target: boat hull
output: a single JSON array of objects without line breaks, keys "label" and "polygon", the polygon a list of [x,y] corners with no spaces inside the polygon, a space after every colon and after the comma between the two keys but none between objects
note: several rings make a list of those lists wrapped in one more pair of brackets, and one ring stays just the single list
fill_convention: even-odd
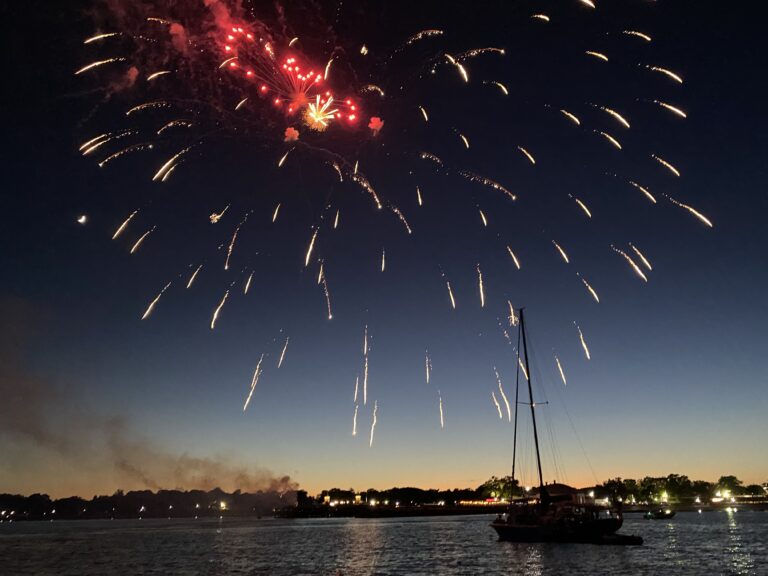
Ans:
[{"label": "boat hull", "polygon": [[676,513],[674,510],[658,510],[654,511],[648,511],[643,515],[647,519],[670,519],[674,517]]},{"label": "boat hull", "polygon": [[643,542],[641,537],[616,534],[621,525],[621,521],[617,519],[604,519],[570,528],[561,526],[539,525],[528,525],[494,521],[491,525],[497,533],[500,541],[519,542],[546,542],[602,544],[609,545],[639,545]]}]

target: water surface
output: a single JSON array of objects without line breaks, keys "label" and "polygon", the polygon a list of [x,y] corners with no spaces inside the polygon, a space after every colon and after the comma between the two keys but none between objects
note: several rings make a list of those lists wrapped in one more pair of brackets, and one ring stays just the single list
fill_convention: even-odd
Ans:
[{"label": "water surface", "polygon": [[279,576],[328,575],[360,576],[365,575],[400,576],[485,574],[526,575],[702,575],[768,575],[768,512],[738,512],[678,513],[671,521],[649,520],[629,515],[621,532],[640,535],[646,540],[643,547],[604,547],[591,545],[498,543],[495,533],[488,525],[493,516],[473,516],[401,519],[332,519],[280,520],[276,519],[61,521],[0,524],[0,574],[45,576],[138,575],[264,575]]}]

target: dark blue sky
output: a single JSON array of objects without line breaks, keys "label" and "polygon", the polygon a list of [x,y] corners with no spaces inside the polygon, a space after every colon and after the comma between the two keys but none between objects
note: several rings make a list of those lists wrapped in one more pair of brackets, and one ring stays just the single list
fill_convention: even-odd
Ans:
[{"label": "dark blue sky", "polygon": [[[513,395],[515,356],[497,324],[505,319],[507,301],[526,308],[532,342],[534,378],[551,404],[542,407],[546,478],[585,484],[615,476],[679,473],[710,480],[731,472],[749,481],[765,481],[766,325],[768,306],[765,87],[760,69],[766,53],[749,25],[748,7],[690,2],[632,2],[587,13],[574,2],[550,2],[551,26],[530,23],[531,4],[490,3],[472,11],[460,2],[418,8],[390,4],[344,14],[335,28],[347,53],[367,42],[374,60],[421,28],[446,29],[445,43],[414,50],[414,60],[450,49],[503,45],[506,56],[470,59],[468,87],[444,64],[433,79],[421,81],[410,59],[374,66],[354,55],[348,60],[386,85],[390,100],[369,106],[386,121],[379,138],[329,131],[320,144],[357,160],[383,198],[398,205],[415,231],[409,237],[391,212],[378,212],[358,186],[334,183],[334,175],[311,152],[298,148],[280,171],[274,166],[286,148],[276,133],[227,133],[185,165],[163,186],[149,180],[166,155],[133,158],[103,169],[77,154],[77,144],[121,121],[123,109],[149,98],[127,93],[100,107],[93,83],[70,75],[89,57],[79,42],[95,29],[86,12],[38,4],[4,9],[3,21],[28,24],[5,35],[11,80],[3,89],[6,117],[1,261],[4,317],[2,392],[13,399],[4,410],[21,423],[0,429],[0,439],[12,465],[0,471],[0,491],[86,493],[143,485],[113,465],[115,445],[102,423],[119,418],[127,442],[159,485],[174,485],[173,462],[183,453],[290,475],[304,487],[413,485],[442,487],[472,485],[508,470],[511,425],[498,417],[491,399],[497,366],[508,394]],[[335,317],[328,322],[316,265],[303,269],[304,252],[325,204],[331,204],[314,253],[323,259]],[[369,404],[359,406],[358,437],[352,437],[353,389],[362,368],[363,329],[371,333]],[[629,241],[640,247],[654,265],[646,284],[609,245],[626,248]],[[501,182],[520,197],[514,205],[497,191],[462,180],[457,170],[466,167]],[[683,87],[638,70],[637,62],[669,67],[685,76]],[[662,192],[696,207],[715,222],[712,230],[661,197]],[[453,172],[447,176],[414,159],[419,149],[438,153]],[[228,273],[223,270],[226,246],[240,218],[254,210],[239,236]],[[616,106],[633,125],[626,131],[586,102]],[[680,105],[689,113],[685,122],[644,101],[653,97]],[[247,413],[241,408],[261,353],[265,368]],[[607,171],[638,180],[659,196],[657,206]],[[611,131],[626,145],[620,153],[590,135],[592,129]],[[651,152],[672,160],[684,174],[677,180],[647,157]],[[174,282],[148,320],[139,320],[148,303],[169,280]],[[136,208],[142,209],[123,238],[109,240],[117,225]],[[621,35],[621,29],[640,29],[655,37],[650,46]],[[209,329],[211,312],[234,281],[215,331]],[[585,130],[579,131],[545,104],[580,115]],[[158,226],[135,256],[127,252],[141,232]],[[483,269],[487,306],[480,308],[475,267]],[[372,401],[379,405],[375,442],[368,448]],[[502,80],[511,92],[506,100],[481,81]],[[205,265],[192,290],[183,289],[190,268]],[[609,64],[584,59],[583,49],[605,51]],[[451,281],[459,307],[452,311],[441,272]],[[574,323],[582,328],[593,358],[585,360]],[[585,200],[594,216],[586,220],[568,193]],[[575,272],[595,286],[602,302],[593,302]],[[554,238],[567,250],[572,263],[563,263],[551,243]],[[426,348],[434,366],[429,386],[423,377]],[[207,216],[231,203],[230,211],[214,226]],[[523,265],[516,271],[504,246],[513,245]],[[553,361],[557,353],[569,380],[564,388]],[[286,336],[291,338],[283,368],[275,368]],[[519,144],[535,153],[534,167],[515,149]],[[44,440],[72,436],[73,450]],[[439,428],[438,389],[444,401],[445,429]],[[420,103],[433,115],[429,125],[419,121]],[[534,480],[527,448],[523,480]],[[247,296],[241,290],[251,269],[255,279]],[[466,151],[454,131],[466,134],[473,145]],[[328,225],[337,208],[341,213],[338,231]],[[270,222],[276,202],[283,203],[277,223]],[[380,273],[381,249],[386,249],[387,271]],[[415,185],[423,191],[424,206],[417,206]],[[304,12],[290,3],[288,19]],[[320,66],[329,54],[317,47]]]}]

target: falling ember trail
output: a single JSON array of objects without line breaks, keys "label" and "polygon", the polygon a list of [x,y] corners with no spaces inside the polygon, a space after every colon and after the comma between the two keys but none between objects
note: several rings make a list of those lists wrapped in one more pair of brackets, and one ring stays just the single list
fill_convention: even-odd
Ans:
[{"label": "falling ember trail", "polygon": [[286,152],[280,159],[277,164],[278,168],[282,166],[291,152],[293,151],[293,148],[292,148]]},{"label": "falling ember trail", "polygon": [[560,112],[578,126],[582,124],[578,117],[573,114],[570,112],[564,109],[560,109]]},{"label": "falling ember trail", "polygon": [[99,41],[107,38],[117,36],[121,34],[120,32],[112,32],[108,33],[102,33],[88,38],[84,40],[83,44],[89,44],[93,42]]},{"label": "falling ember trail", "polygon": [[249,393],[244,403],[243,408],[243,412],[245,412],[250,402],[259,379],[262,372],[261,367],[262,362],[264,358],[264,354],[262,354],[257,364],[252,380],[250,387]]},{"label": "falling ember trail", "polygon": [[597,293],[594,288],[590,285],[588,281],[579,275],[579,277],[582,282],[597,303],[601,302]]},{"label": "falling ember trail", "polygon": [[248,278],[244,287],[244,295],[247,295],[251,285],[254,274],[254,272],[251,272]]},{"label": "falling ember trail", "polygon": [[509,92],[506,86],[500,82],[496,81],[487,81],[483,83],[485,84],[489,84],[498,87],[505,96],[509,95]]},{"label": "falling ember trail", "polygon": [[[172,73],[172,71],[168,70],[161,70],[163,71],[159,71],[149,74],[146,79],[147,81],[151,81],[159,77]],[[239,104],[236,108],[237,111],[237,109],[240,105]]]},{"label": "falling ember trail", "polygon": [[366,354],[364,361],[363,389],[363,404],[367,406],[367,395],[368,373],[368,367],[369,369],[368,361],[368,357]]},{"label": "falling ember trail", "polygon": [[384,272],[386,267],[386,254],[384,249],[382,249],[381,262],[381,272]]},{"label": "falling ember trail", "polygon": [[501,378],[495,366],[494,369],[494,373],[495,373],[500,394],[505,405],[508,416],[508,421],[510,422],[512,421],[511,416],[511,409],[509,401],[503,389]]},{"label": "falling ember trail", "polygon": [[641,269],[627,253],[622,250],[615,247],[616,246],[611,245],[612,250],[617,253],[621,255],[630,265],[637,275],[642,278],[646,282],[648,282],[648,279]]},{"label": "falling ember trail", "polygon": [[102,66],[106,64],[117,62],[123,62],[127,59],[121,57],[117,57],[91,63],[81,68],[74,73],[76,76],[94,68]]},{"label": "falling ember trail", "polygon": [[451,303],[452,308],[456,310],[456,303],[452,289],[449,281],[446,280],[446,285]]},{"label": "falling ember trail", "polygon": [[517,326],[519,322],[519,319],[515,312],[514,308],[510,300],[507,301],[509,312],[508,320],[509,326]]},{"label": "falling ember trail", "polygon": [[478,276],[478,284],[479,292],[481,307],[485,307],[485,295],[483,278],[479,263],[476,268]]},{"label": "falling ember trail", "polygon": [[157,228],[154,225],[150,230],[146,231],[135,243],[130,250],[130,254],[134,254],[139,248],[147,237],[149,235]]},{"label": "falling ember trail", "polygon": [[153,181],[164,180],[177,164],[176,163],[179,159],[187,153],[193,148],[194,144],[181,150],[173,156],[164,164],[161,167],[155,174],[152,179]]},{"label": "falling ember trail", "polygon": [[573,197],[572,197],[578,206],[581,208],[588,218],[592,218],[592,216],[591,212],[585,204],[580,199]]},{"label": "falling ember trail", "polygon": [[168,282],[164,287],[157,295],[148,306],[141,318],[143,320],[147,318],[151,313],[155,306],[158,302],[165,291],[171,286],[172,282]]},{"label": "falling ember trail", "polygon": [[505,187],[497,182],[486,177],[482,176],[466,171],[460,171],[459,175],[473,182],[479,183],[483,185],[499,191],[505,194],[509,198],[514,201],[518,198]]},{"label": "falling ember trail", "polygon": [[442,397],[440,391],[438,390],[439,401],[439,405],[440,421],[441,429],[444,429],[444,414]]},{"label": "falling ember trail", "polygon": [[85,142],[78,147],[79,151],[83,151],[90,148],[93,145],[99,142],[109,138],[113,134],[109,133],[103,133]]},{"label": "falling ember trail", "polygon": [[672,79],[679,84],[683,84],[683,80],[681,76],[665,68],[654,66],[644,66],[649,70],[660,73]]},{"label": "falling ember trail", "polygon": [[580,342],[586,356],[587,360],[591,360],[591,355],[583,334],[579,326],[574,322],[574,324],[577,329],[579,336]]},{"label": "falling ember trail", "polygon": [[372,447],[374,438],[375,429],[377,422],[377,411],[378,405],[376,400],[374,406],[372,417],[372,421],[370,434],[369,447]]},{"label": "falling ember trail", "polygon": [[669,196],[665,195],[668,200],[677,206],[682,208],[689,212],[706,225],[711,228],[713,227],[713,223],[705,216],[692,207],[686,204],[680,202],[676,200]]},{"label": "falling ember trail", "polygon": [[651,42],[652,38],[648,35],[644,33],[638,31],[632,30],[624,30],[622,33],[626,35],[638,37],[646,41],[647,42]]},{"label": "falling ember trail", "polygon": [[604,106],[600,106],[592,104],[592,106],[601,110],[605,112],[611,116],[615,119],[626,128],[629,129],[630,125],[628,121],[618,112],[610,108]]},{"label": "falling ember trail", "polygon": [[337,210],[336,213],[334,221],[333,228],[334,230],[338,228],[339,221],[340,215],[340,210]]},{"label": "falling ember trail", "polygon": [[451,55],[446,53],[445,56],[448,61],[457,68],[461,76],[465,83],[469,82],[468,74],[464,66],[455,58]]},{"label": "falling ember trail", "polygon": [[663,108],[667,110],[684,119],[687,118],[687,114],[679,108],[668,103],[657,100],[653,100],[653,104],[654,103]]},{"label": "falling ember trail", "polygon": [[327,312],[327,316],[328,320],[332,320],[333,318],[331,303],[330,295],[327,283],[325,276],[323,276],[322,283],[324,294],[326,300]]},{"label": "falling ember trail", "polygon": [[124,222],[120,225],[112,236],[112,241],[118,238],[138,212],[139,210],[137,209],[128,216]]},{"label": "falling ember trail", "polygon": [[601,131],[595,130],[594,132],[602,136],[613,146],[619,150],[622,150],[622,146],[618,140],[609,134]]},{"label": "falling ember trail", "polygon": [[315,242],[317,236],[319,231],[319,225],[314,231],[307,250],[305,258],[305,267],[308,266]]},{"label": "falling ember trail", "polygon": [[670,163],[662,158],[654,154],[650,156],[660,164],[666,168],[677,177],[680,177],[681,175],[680,171],[674,166]]},{"label": "falling ember trail", "polygon": [[278,362],[277,366],[278,370],[282,366],[288,346],[289,342],[289,337],[287,337],[283,348]]},{"label": "falling ember trail", "polygon": [[525,155],[527,159],[531,162],[532,166],[536,164],[536,161],[532,155],[528,150],[521,146],[517,146],[518,150],[523,154]]},{"label": "falling ember trail", "polygon": [[219,304],[214,311],[210,324],[210,328],[212,331],[215,327],[216,322],[218,318],[220,311],[224,305],[227,299],[229,294],[229,290],[227,290]]},{"label": "falling ember trail", "polygon": [[656,204],[657,202],[654,196],[650,193],[648,189],[637,183],[633,181],[628,181],[630,185],[641,191],[652,203]]},{"label": "falling ember trail", "polygon": [[380,200],[375,190],[368,180],[363,176],[355,172],[352,177],[352,180],[359,185],[371,196],[374,201],[376,205],[377,209],[382,209],[382,205]]},{"label": "falling ember trail", "polygon": [[356,436],[357,434],[357,419],[359,406],[356,403],[353,418],[353,423],[352,436]]},{"label": "falling ember trail", "polygon": [[529,376],[526,368],[524,364],[523,363],[522,358],[518,357],[518,364],[527,382],[529,380]]},{"label": "falling ember trail", "polygon": [[567,386],[567,382],[565,374],[559,358],[555,354],[555,359],[558,369],[561,378],[563,382],[563,384]]},{"label": "falling ember trail", "polygon": [[358,400],[359,382],[359,376],[356,376],[355,383],[354,393],[354,397],[353,401],[356,405]]},{"label": "falling ember trail", "polygon": [[566,253],[563,249],[556,241],[552,240],[552,243],[555,247],[565,262],[565,263],[569,263],[569,259]]},{"label": "falling ember trail", "polygon": [[98,167],[102,168],[106,165],[114,160],[123,156],[134,152],[138,152],[153,149],[153,144],[149,143],[139,143],[127,147],[119,151],[114,153],[107,157],[103,160],[98,163]]},{"label": "falling ember trail", "polygon": [[507,250],[513,261],[517,269],[520,270],[521,266],[519,261],[516,255],[509,246],[507,246]]},{"label": "falling ember trail", "polygon": [[410,235],[412,234],[412,230],[407,220],[404,215],[401,211],[397,206],[392,206],[391,209],[393,213],[397,216],[404,226],[408,234]]},{"label": "falling ember trail", "polygon": [[200,264],[190,277],[186,287],[188,289],[191,287],[198,274],[204,265]]},{"label": "falling ember trail", "polygon": [[273,224],[275,222],[278,216],[279,211],[281,206],[281,203],[278,203],[273,213],[272,220]]},{"label": "falling ember trail", "polygon": [[631,243],[628,244],[631,248],[637,255],[641,260],[646,268],[650,271],[654,270],[653,269],[649,261],[641,251],[635,246]]},{"label": "falling ember trail", "polygon": [[491,397],[494,404],[496,408],[498,413],[499,419],[503,419],[503,415],[500,404],[499,403],[497,399],[494,391],[491,391]]},{"label": "falling ember trail", "polygon": [[428,349],[425,354],[425,366],[426,380],[426,384],[430,384],[431,362],[431,358],[430,360]]},{"label": "falling ember trail", "polygon": [[230,260],[237,237],[238,234],[241,227],[247,220],[247,214],[244,219],[238,224],[234,232],[229,245],[225,262],[224,269],[225,271],[229,269],[229,264]]},{"label": "falling ember trail", "polygon": [[585,54],[601,60],[605,62],[609,61],[608,57],[604,54],[599,52],[593,51],[585,51]]}]

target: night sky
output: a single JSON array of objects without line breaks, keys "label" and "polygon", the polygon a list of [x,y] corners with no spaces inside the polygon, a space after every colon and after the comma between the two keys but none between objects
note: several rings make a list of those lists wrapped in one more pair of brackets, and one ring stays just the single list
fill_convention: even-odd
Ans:
[{"label": "night sky", "polygon": [[[102,167],[77,152],[80,143],[123,122],[125,109],[150,99],[140,86],[105,99],[96,75],[74,77],[74,70],[108,52],[82,46],[109,3],[63,7],[36,1],[4,6],[3,199],[0,355],[0,492],[92,495],[122,488],[195,487],[217,483],[231,490],[240,471],[251,473],[253,489],[271,476],[288,475],[304,489],[477,486],[491,475],[509,474],[512,428],[491,403],[498,369],[508,396],[513,397],[516,356],[498,324],[507,327],[507,300],[526,309],[533,372],[543,437],[545,479],[585,485],[611,478],[679,473],[710,481],[731,473],[750,483],[766,481],[768,273],[766,230],[768,137],[763,43],[751,29],[749,3],[603,1],[595,12],[568,0],[556,2],[385,2],[343,8],[335,23],[336,5],[285,4],[286,21],[301,30],[304,54],[322,67],[330,54],[322,33],[330,22],[348,58],[337,73],[355,89],[375,77],[390,97],[369,107],[386,122],[380,135],[333,127],[312,141],[359,163],[381,196],[401,208],[414,232],[411,236],[391,211],[377,211],[360,187],[338,178],[313,151],[298,146],[281,169],[283,117],[251,129],[221,130],[164,184],[150,182],[154,171],[184,143]],[[437,54],[485,46],[503,46],[505,53],[468,59],[469,85],[443,62],[432,79],[423,61]],[[352,437],[354,378],[362,375],[364,326],[370,334],[368,404],[359,406],[357,436]],[[333,312],[329,322],[316,262],[302,266],[313,225],[321,226],[313,259],[323,258]],[[654,265],[646,284],[610,246],[627,249],[632,241]],[[386,56],[410,35],[428,27],[447,32],[388,61]],[[521,410],[523,483],[535,481],[527,414]],[[466,168],[502,183],[519,196],[517,202],[456,174]],[[682,86],[637,67],[638,63],[666,66],[685,77]],[[633,123],[628,131],[588,102],[616,107]],[[710,217],[713,229],[665,199],[664,192]],[[241,409],[261,354],[264,369],[247,412]],[[248,211],[227,272],[222,267],[234,228]],[[689,115],[685,121],[647,102],[655,98],[681,106]],[[422,149],[440,155],[448,168],[438,170],[416,157]],[[139,320],[148,304],[169,281],[173,282],[147,321]],[[591,130],[610,131],[626,145],[619,153]],[[656,206],[625,182],[633,178],[657,194]],[[648,157],[653,152],[681,169],[677,179]],[[212,332],[210,316],[228,288],[232,291]],[[140,207],[124,236],[110,240],[119,223]],[[374,446],[368,444],[373,402],[379,403]],[[620,33],[627,28],[652,34],[651,45]],[[480,308],[476,265],[482,268],[487,302]],[[584,123],[578,130],[556,110],[571,109]],[[157,226],[136,255],[130,246],[150,227]],[[594,302],[575,272],[595,286],[601,303]],[[592,357],[585,359],[574,322],[581,327]],[[593,214],[588,220],[568,194],[583,199]],[[442,274],[450,281],[458,303],[452,311]],[[584,49],[606,52],[608,64],[584,55]],[[518,272],[505,250],[513,245],[523,267]],[[534,11],[552,15],[549,25],[528,19]],[[572,262],[565,264],[550,241],[562,244]],[[200,263],[203,268],[192,289],[183,286]],[[215,226],[207,217],[229,205],[228,211]],[[520,144],[536,155],[535,167],[516,148]],[[567,387],[559,379],[554,354],[566,370]],[[433,366],[429,385],[425,381],[425,350]],[[282,368],[276,366],[286,338],[291,338]],[[510,97],[482,81],[503,81]],[[443,399],[445,429],[440,428],[438,395]],[[417,105],[431,111],[430,123],[423,123]],[[274,4],[264,4],[263,19],[273,18]],[[253,285],[246,296],[242,285],[253,270]],[[340,209],[339,229],[329,226]]]}]

